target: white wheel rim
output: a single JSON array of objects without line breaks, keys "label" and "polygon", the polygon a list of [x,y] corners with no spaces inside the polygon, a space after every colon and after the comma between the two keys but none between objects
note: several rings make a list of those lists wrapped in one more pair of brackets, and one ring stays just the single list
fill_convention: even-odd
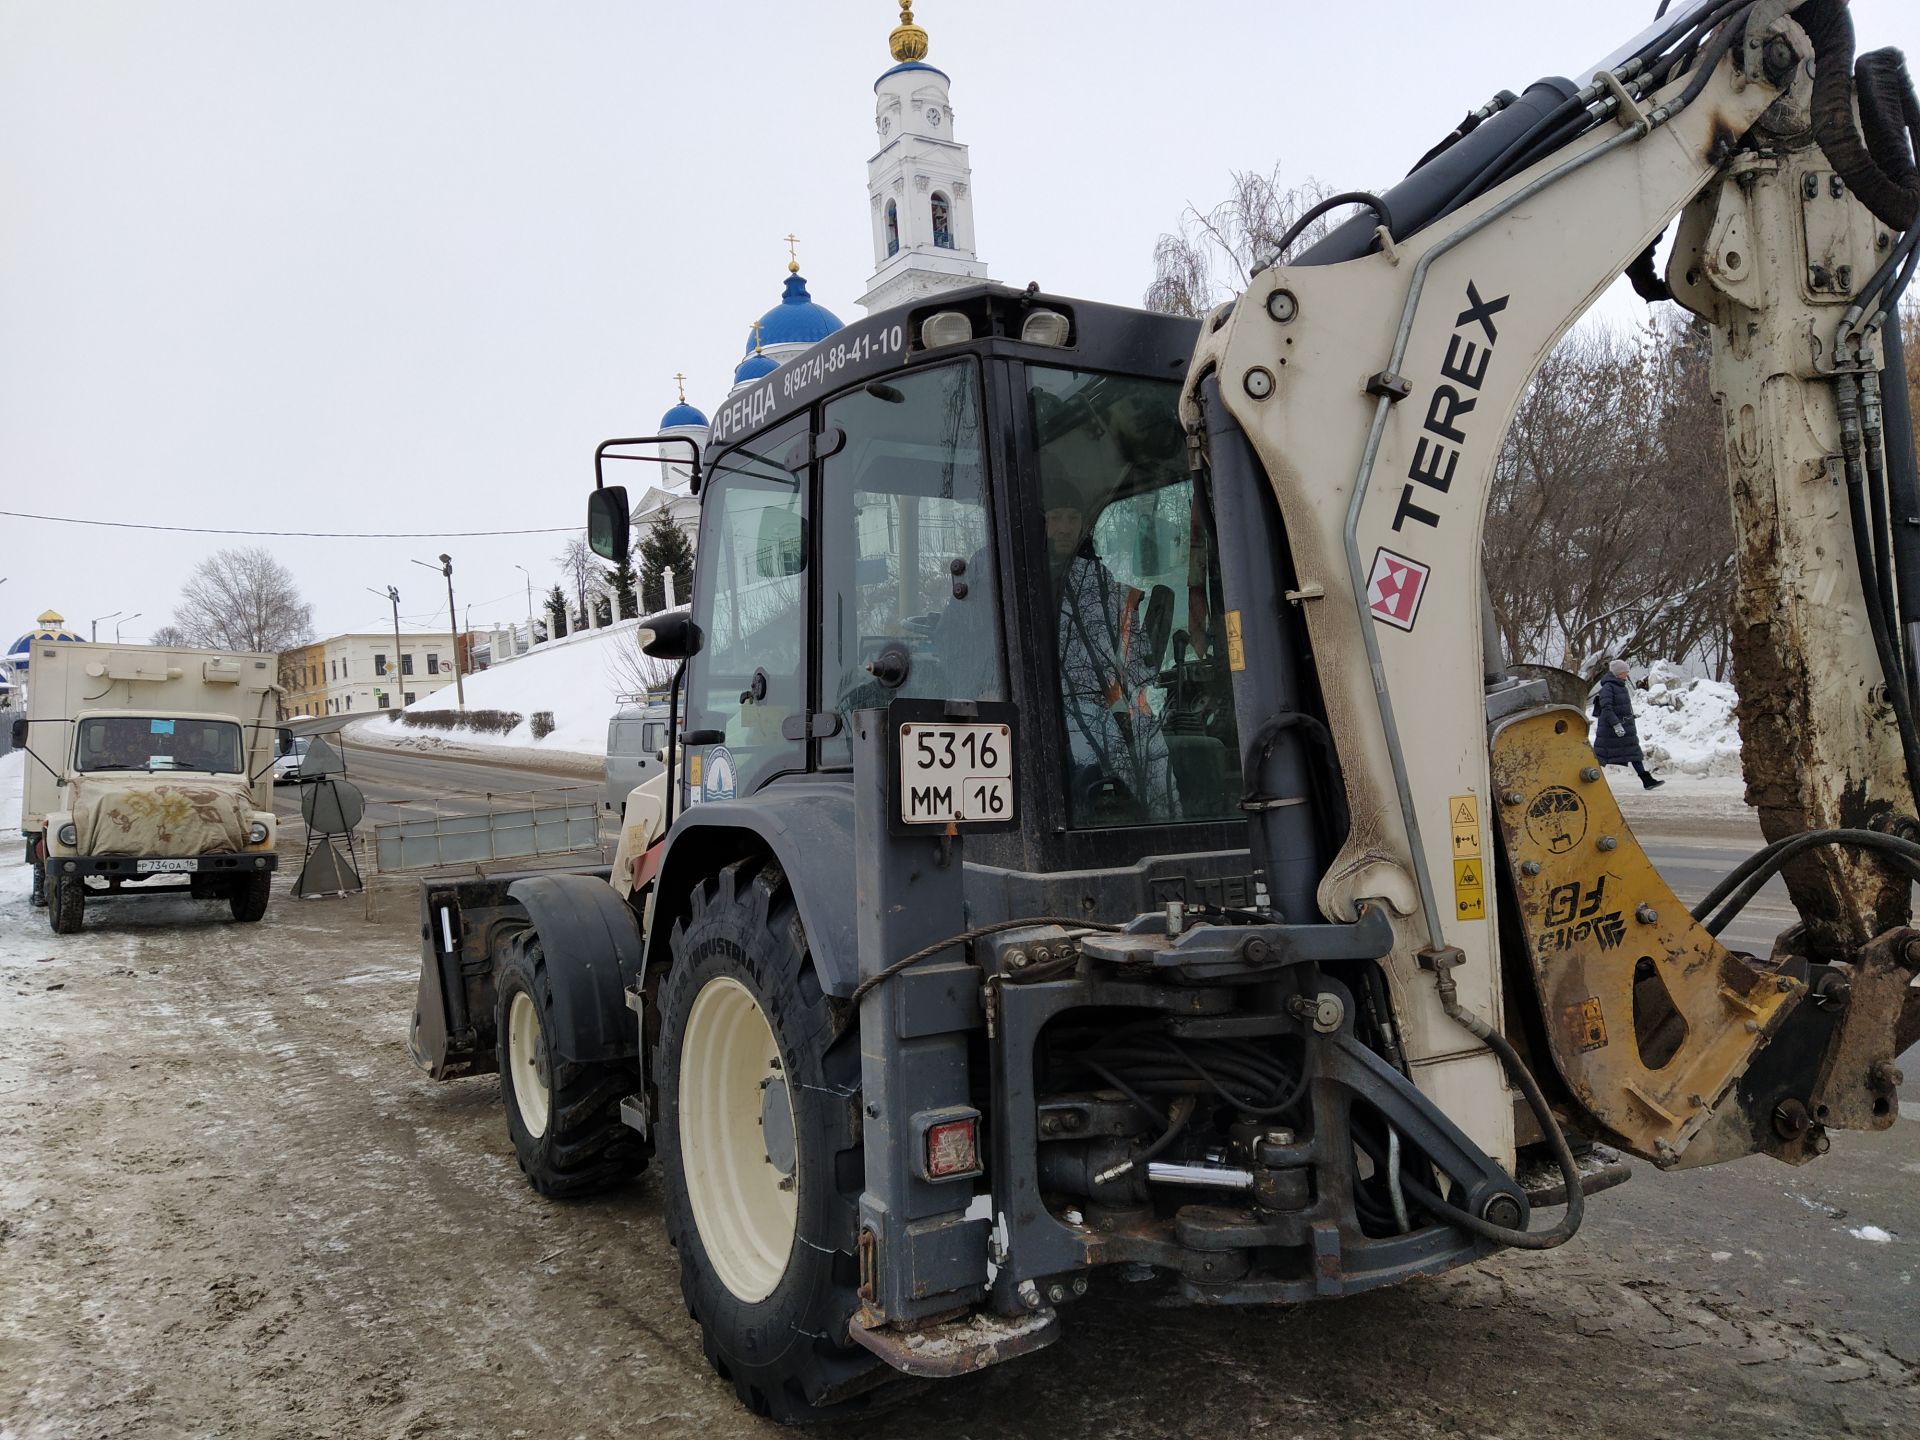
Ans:
[{"label": "white wheel rim", "polygon": [[508,1047],[509,1071],[515,1098],[523,1124],[531,1137],[538,1138],[546,1133],[550,1110],[549,1090],[541,1071],[539,1060],[542,1035],[538,1011],[531,997],[523,990],[513,995],[508,1018]]},{"label": "white wheel rim", "polygon": [[765,1081],[782,1082],[791,1132],[791,1104],[771,1027],[751,993],[737,981],[725,976],[708,980],[694,999],[683,1034],[678,1104],[682,1172],[699,1235],[712,1268],[731,1293],[747,1304],[763,1300],[775,1289],[786,1270],[796,1237],[799,1166],[787,1177],[768,1158],[762,1126]]}]

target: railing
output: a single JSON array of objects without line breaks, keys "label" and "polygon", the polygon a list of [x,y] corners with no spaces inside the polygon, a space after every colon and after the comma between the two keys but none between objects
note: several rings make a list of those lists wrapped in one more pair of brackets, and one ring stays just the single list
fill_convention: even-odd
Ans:
[{"label": "railing", "polygon": [[599,846],[599,787],[582,785],[522,791],[448,796],[425,802],[388,802],[402,816],[373,825],[376,867],[383,872],[572,853]]}]

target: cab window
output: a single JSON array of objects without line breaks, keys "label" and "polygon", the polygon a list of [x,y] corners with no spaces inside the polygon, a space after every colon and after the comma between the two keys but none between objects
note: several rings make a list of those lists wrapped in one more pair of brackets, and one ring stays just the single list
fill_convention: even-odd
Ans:
[{"label": "cab window", "polygon": [[692,615],[704,634],[703,647],[688,666],[687,731],[722,731],[721,743],[690,747],[686,777],[691,800],[730,798],[748,793],[776,772],[805,766],[801,744],[783,737],[783,721],[805,712],[806,542],[806,472],[789,473],[783,461],[807,431],[804,417],[757,436],[720,458],[708,473]]},{"label": "cab window", "polygon": [[1176,383],[1034,366],[1028,372],[1058,683],[1069,822],[1075,829],[1239,818],[1239,747],[1223,646],[1218,552],[1208,507],[1187,468]]},{"label": "cab window", "polygon": [[[821,479],[821,640],[818,667],[821,708],[841,715],[840,733],[819,743],[819,763],[826,768],[851,765],[851,718],[855,709],[886,706],[895,698],[1000,699],[1005,693],[994,560],[987,507],[976,367],[962,363],[890,377],[824,406],[821,431],[839,448],[823,463]],[[906,676],[897,689],[882,684],[870,667],[905,664]]]},{"label": "cab window", "polygon": [[233,722],[136,716],[88,717],[79,724],[76,746],[76,769],[87,772],[126,770],[161,771],[185,770],[212,773],[241,773],[244,769],[240,726]]}]

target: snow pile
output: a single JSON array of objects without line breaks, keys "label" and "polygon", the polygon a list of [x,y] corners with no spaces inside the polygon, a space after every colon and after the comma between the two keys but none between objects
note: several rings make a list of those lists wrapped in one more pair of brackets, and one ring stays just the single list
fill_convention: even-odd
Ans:
[{"label": "snow pile", "polygon": [[[17,836],[20,829],[26,754],[20,750],[12,750],[0,757],[0,832]],[[29,894],[32,887],[32,868],[24,863],[11,863],[24,857],[24,845],[17,850],[10,846],[0,852],[0,900]]]},{"label": "snow pile", "polygon": [[[633,681],[622,676],[621,654],[635,651],[631,637],[640,622],[631,620],[603,629],[537,646],[526,655],[464,678],[466,708],[515,711],[524,718],[513,730],[502,733],[413,729],[382,718],[365,727],[370,739],[399,741],[437,737],[466,746],[481,746],[605,756],[608,723],[619,707],[616,696],[633,691]],[[406,708],[412,713],[458,709],[455,687],[448,686]],[[535,741],[530,730],[532,716],[539,711],[552,711],[555,730]]]},{"label": "snow pile", "polygon": [[1656,661],[1649,669],[1645,690],[1635,690],[1633,700],[1640,743],[1650,770],[1706,777],[1737,777],[1741,776],[1740,739],[1734,711],[1737,695],[1731,684],[1688,675],[1670,661]]}]

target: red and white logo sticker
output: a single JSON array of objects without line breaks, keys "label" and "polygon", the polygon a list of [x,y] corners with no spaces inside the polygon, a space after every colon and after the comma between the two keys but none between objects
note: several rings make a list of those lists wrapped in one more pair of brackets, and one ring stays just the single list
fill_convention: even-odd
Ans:
[{"label": "red and white logo sticker", "polygon": [[1404,631],[1413,630],[1430,571],[1429,566],[1382,548],[1377,550],[1369,582],[1368,595],[1370,611],[1376,618]]}]

